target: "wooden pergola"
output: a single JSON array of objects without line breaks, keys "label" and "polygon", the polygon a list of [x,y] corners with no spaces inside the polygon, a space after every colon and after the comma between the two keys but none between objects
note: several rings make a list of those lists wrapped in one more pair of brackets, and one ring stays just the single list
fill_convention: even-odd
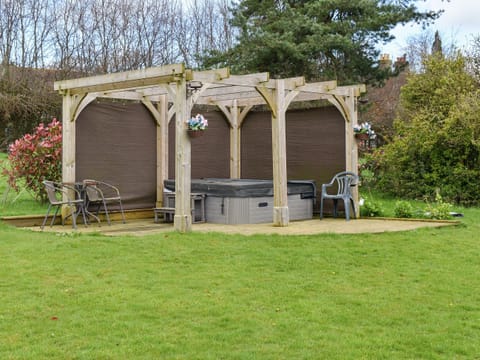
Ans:
[{"label": "wooden pergola", "polygon": [[[286,112],[291,102],[302,102],[324,99],[333,104],[340,112],[345,120],[345,170],[357,172],[357,145],[354,139],[353,127],[357,122],[357,99],[365,89],[365,85],[339,86],[334,81],[307,83],[303,77],[280,79],[270,79],[268,73],[260,73],[244,75],[231,75],[228,68],[206,71],[194,71],[185,68],[184,64],[173,64],[139,70],[60,81],[55,82],[54,87],[63,97],[63,182],[75,182],[75,123],[78,116],[85,107],[97,98],[108,98],[140,101],[151,113],[157,124],[157,206],[161,206],[163,195],[163,181],[168,178],[168,124],[175,114],[176,143],[175,172],[176,194],[174,225],[175,229],[181,232],[190,232],[192,223],[190,198],[191,176],[191,144],[187,132],[186,121],[189,117],[194,104],[215,105],[223,112],[230,126],[230,178],[241,178],[241,124],[254,105],[265,105],[271,110],[274,199],[273,226],[289,226],[289,213],[287,197],[286,126]],[[358,204],[358,192],[354,198]]]}]

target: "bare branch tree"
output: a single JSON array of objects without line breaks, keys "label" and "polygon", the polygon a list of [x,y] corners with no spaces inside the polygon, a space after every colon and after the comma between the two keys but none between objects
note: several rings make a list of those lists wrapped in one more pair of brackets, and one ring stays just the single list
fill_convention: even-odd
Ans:
[{"label": "bare branch tree", "polygon": [[5,70],[13,61],[13,51],[15,47],[15,42],[18,36],[18,30],[20,21],[22,5],[21,2],[13,0],[5,0],[0,2],[0,49],[1,63]]}]

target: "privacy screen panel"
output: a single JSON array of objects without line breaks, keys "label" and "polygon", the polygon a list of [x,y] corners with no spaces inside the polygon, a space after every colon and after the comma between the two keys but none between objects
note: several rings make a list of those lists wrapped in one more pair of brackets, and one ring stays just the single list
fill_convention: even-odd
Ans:
[{"label": "privacy screen panel", "polygon": [[76,121],[76,182],[85,179],[95,179],[111,183],[119,188],[125,209],[154,208],[156,195],[156,126],[153,118],[149,112],[142,104],[129,102],[125,103],[111,102],[107,103],[92,103],[83,110]]},{"label": "privacy screen panel", "polygon": [[[227,121],[221,112],[217,111],[208,111],[202,110],[201,113],[208,121],[208,128],[204,131],[202,137],[191,138],[191,174],[192,178],[204,178],[208,177],[223,178],[230,178],[230,129]],[[169,127],[169,179],[175,179],[175,119],[171,119]],[[193,116],[197,113],[194,107]]]},{"label": "privacy screen panel", "polygon": [[[288,111],[286,115],[287,173],[288,180],[315,180],[317,185],[317,198],[319,199],[321,184],[329,182],[335,173],[345,170],[345,121],[336,108],[332,107],[323,107],[314,109]],[[247,115],[242,128],[242,178],[269,179],[273,178],[272,151],[271,116],[269,112],[252,112]]]}]

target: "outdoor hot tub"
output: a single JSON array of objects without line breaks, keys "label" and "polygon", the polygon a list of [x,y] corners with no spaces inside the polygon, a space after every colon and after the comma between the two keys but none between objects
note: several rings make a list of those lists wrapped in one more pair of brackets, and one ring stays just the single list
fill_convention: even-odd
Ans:
[{"label": "outdoor hot tub", "polygon": [[[204,179],[191,179],[191,192],[205,194],[205,216],[207,222],[223,224],[248,224],[273,222],[273,180],[204,178]],[[315,180],[296,180],[287,182],[289,215],[290,220],[312,219],[316,189]],[[165,180],[164,184],[166,191],[175,191],[175,180]]]}]

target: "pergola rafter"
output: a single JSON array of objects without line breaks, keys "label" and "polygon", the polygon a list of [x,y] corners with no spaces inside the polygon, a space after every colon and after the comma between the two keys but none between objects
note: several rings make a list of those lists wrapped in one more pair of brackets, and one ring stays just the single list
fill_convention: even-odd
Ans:
[{"label": "pergola rafter", "polygon": [[[272,151],[273,161],[274,207],[273,221],[275,226],[287,226],[289,221],[287,197],[286,148],[286,127],[285,114],[291,102],[300,102],[318,100],[328,100],[337,108],[345,119],[346,153],[345,166],[346,170],[357,171],[357,147],[353,137],[353,125],[357,123],[357,113],[356,104],[358,96],[365,91],[365,85],[344,86],[338,87],[335,81],[307,83],[303,77],[283,79],[270,79],[268,73],[262,73],[243,75],[231,75],[228,68],[205,71],[193,71],[185,68],[184,64],[175,64],[125,72],[55,82],[54,89],[63,94],[63,182],[75,182],[75,121],[82,110],[97,98],[107,98],[140,101],[151,112],[157,127],[157,206],[162,203],[163,182],[168,176],[168,122],[176,114],[176,162],[175,166],[176,192],[176,205],[174,225],[177,230],[183,232],[190,231],[192,222],[190,204],[190,167],[191,153],[190,140],[187,134],[185,120],[189,117],[194,104],[215,105],[223,112],[230,126],[230,175],[234,178],[240,178],[241,161],[240,154],[241,125],[249,111],[256,105],[266,105],[272,113]],[[194,82],[201,83],[201,89],[190,89],[188,85]]]}]

